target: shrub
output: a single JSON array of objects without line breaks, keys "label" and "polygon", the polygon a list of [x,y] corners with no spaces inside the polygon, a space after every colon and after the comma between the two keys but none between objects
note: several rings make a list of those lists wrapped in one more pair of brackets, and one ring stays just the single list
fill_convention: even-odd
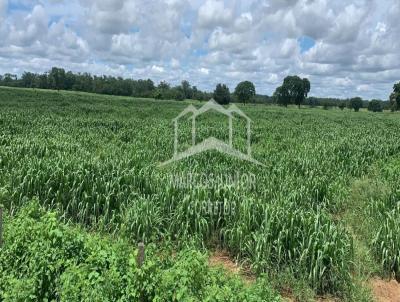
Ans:
[{"label": "shrub", "polygon": [[6,218],[4,246],[0,250],[0,301],[67,301],[71,302],[90,301],[138,301],[141,297],[145,301],[239,301],[279,301],[278,297],[263,281],[251,286],[247,286],[235,276],[228,276],[219,269],[209,269],[206,255],[198,251],[188,249],[180,251],[174,257],[171,250],[156,249],[151,245],[147,246],[145,264],[139,269],[136,264],[136,250],[124,240],[113,240],[61,223],[56,212],[47,212],[35,201],[21,209],[17,215],[11,219]]},{"label": "shrub", "polygon": [[382,101],[376,100],[370,100],[372,101],[368,102],[368,111],[377,112],[382,112],[383,110],[383,106]]}]

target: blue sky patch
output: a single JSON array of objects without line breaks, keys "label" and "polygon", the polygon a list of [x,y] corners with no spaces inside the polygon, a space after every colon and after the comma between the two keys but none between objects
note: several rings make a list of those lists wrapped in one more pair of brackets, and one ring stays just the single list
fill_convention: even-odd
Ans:
[{"label": "blue sky patch", "polygon": [[315,40],[310,37],[307,36],[303,36],[299,38],[298,41],[299,44],[301,49],[301,53],[303,53],[307,51],[312,48],[315,44]]}]

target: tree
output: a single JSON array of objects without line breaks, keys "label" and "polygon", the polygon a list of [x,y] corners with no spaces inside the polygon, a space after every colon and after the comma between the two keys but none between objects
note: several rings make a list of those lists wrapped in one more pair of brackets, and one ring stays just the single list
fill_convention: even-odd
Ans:
[{"label": "tree", "polygon": [[9,73],[5,73],[7,74],[4,74],[3,81],[3,85],[8,86],[15,86],[16,83],[18,79],[17,80],[17,75],[11,74]]},{"label": "tree", "polygon": [[354,109],[355,112],[358,112],[360,108],[364,107],[363,106],[363,102],[361,98],[360,97],[356,97],[351,99],[350,100],[349,104],[351,109]]},{"label": "tree", "polygon": [[36,77],[37,76],[33,73],[29,72],[24,72],[21,78],[21,83],[23,87],[31,88],[35,87]]},{"label": "tree", "polygon": [[37,76],[36,79],[35,87],[43,89],[47,89],[49,88],[48,81],[48,75],[49,74],[45,73]]},{"label": "tree", "polygon": [[320,104],[321,104],[323,109],[326,110],[327,110],[331,109],[332,105],[331,104],[328,100],[321,100]]},{"label": "tree", "polygon": [[345,106],[346,108],[346,103],[344,102],[340,102],[338,108],[339,106],[340,110],[344,110]]},{"label": "tree", "polygon": [[174,88],[173,87],[174,93],[174,99],[178,101],[183,101],[185,98],[185,94],[184,96],[183,90],[181,86],[179,86]]},{"label": "tree", "polygon": [[400,82],[395,84],[394,83],[393,89],[395,93],[400,93]]},{"label": "tree", "polygon": [[214,92],[213,96],[216,102],[220,104],[229,104],[230,102],[230,95],[229,88],[224,84],[217,84],[216,88],[214,91]]},{"label": "tree", "polygon": [[44,89],[61,89],[90,92],[112,95],[118,95],[140,97],[152,97],[164,99],[174,99],[195,98],[201,100],[207,100],[212,97],[212,93],[208,93],[200,90],[195,86],[191,86],[188,81],[183,81],[179,86],[172,88],[167,82],[161,82],[156,88],[153,81],[149,79],[140,79],[136,80],[104,75],[102,76],[93,76],[88,73],[74,73],[70,71],[67,72],[61,68],[53,67],[50,71],[40,74],[28,72],[24,72],[20,80],[16,75],[8,74],[0,75],[0,85],[18,87],[32,87]]},{"label": "tree", "polygon": [[181,82],[182,91],[185,99],[191,99],[192,97],[192,91],[191,86],[187,80],[185,80]]},{"label": "tree", "polygon": [[277,104],[282,105],[286,107],[290,103],[290,99],[288,93],[287,95],[287,91],[282,87],[284,86],[280,86],[276,88],[276,89],[273,96],[275,99]]},{"label": "tree", "polygon": [[303,89],[304,94],[303,98],[302,98],[300,103],[298,104],[300,108],[300,104],[307,98],[308,94],[309,93],[311,88],[311,84],[309,80],[306,78],[304,78],[302,79],[303,83],[303,87],[304,91]]},{"label": "tree", "polygon": [[368,103],[368,111],[377,112],[382,112],[383,110],[383,101],[374,99],[369,102]]},{"label": "tree", "polygon": [[150,79],[145,80],[141,79],[133,81],[132,82],[132,94],[133,96],[142,97],[150,97],[154,95],[155,87],[154,82]]},{"label": "tree", "polygon": [[286,108],[289,103],[295,103],[300,109],[300,106],[304,101],[310,91],[311,86],[310,81],[306,78],[301,79],[300,77],[296,76],[287,76],[284,80],[282,86],[278,87],[275,92],[277,99],[278,103],[283,104]]},{"label": "tree", "polygon": [[316,107],[319,101],[316,97],[308,97],[306,100],[306,104],[307,104],[312,108]]},{"label": "tree", "polygon": [[158,86],[158,88],[162,90],[166,90],[170,89],[170,84],[164,81],[161,81]]},{"label": "tree", "polygon": [[167,82],[163,81],[161,81],[154,92],[154,97],[157,99],[166,99],[171,98],[170,88],[170,86]]},{"label": "tree", "polygon": [[196,86],[192,86],[192,99],[200,99],[199,91]]},{"label": "tree", "polygon": [[396,84],[395,83],[393,87],[393,91],[391,94],[389,99],[390,103],[391,110],[394,111],[398,110],[400,107],[400,82]]},{"label": "tree", "polygon": [[68,71],[65,76],[65,87],[63,87],[67,90],[71,90],[74,85],[75,81],[75,75],[70,71]]},{"label": "tree", "polygon": [[48,77],[50,82],[51,88],[59,90],[64,89],[65,79],[65,70],[61,68],[53,67],[50,72]]},{"label": "tree", "polygon": [[253,99],[256,93],[254,84],[252,82],[248,81],[242,81],[244,82],[240,82],[236,87],[234,93],[240,102],[243,102],[244,104],[249,101]]}]

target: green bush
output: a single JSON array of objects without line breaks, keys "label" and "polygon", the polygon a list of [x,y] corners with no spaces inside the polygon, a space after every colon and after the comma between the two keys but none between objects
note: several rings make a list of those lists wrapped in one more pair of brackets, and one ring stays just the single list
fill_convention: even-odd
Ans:
[{"label": "green bush", "polygon": [[124,240],[112,240],[60,222],[56,212],[47,212],[34,201],[20,210],[15,217],[6,216],[4,245],[0,252],[0,301],[125,301],[137,301],[141,297],[146,301],[239,301],[279,301],[278,297],[262,282],[249,286],[245,285],[238,277],[225,275],[221,270],[208,268],[207,256],[198,251],[188,249],[180,251],[174,257],[171,250],[157,249],[150,244],[146,249],[146,259],[144,265],[139,269],[136,264],[136,250]]}]

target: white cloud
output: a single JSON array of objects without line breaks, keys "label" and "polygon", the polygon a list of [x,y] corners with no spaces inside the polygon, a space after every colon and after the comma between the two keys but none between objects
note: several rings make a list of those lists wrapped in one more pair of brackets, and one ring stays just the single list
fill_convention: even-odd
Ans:
[{"label": "white cloud", "polygon": [[[7,0],[0,1],[0,73],[9,72],[22,73],[23,69],[42,72],[54,65],[77,71],[132,77],[152,78],[156,81],[166,80],[176,84],[185,78],[201,89],[213,90],[216,83],[227,83],[232,89],[241,79],[254,81],[259,93],[272,94],[277,85],[289,74],[309,75],[312,84],[311,95],[346,97],[358,94],[366,98],[387,98],[395,81],[400,81],[400,24],[397,19],[400,14],[400,2],[396,0],[359,0],[355,1],[301,0],[286,1],[276,0],[229,1],[217,0],[200,1],[196,0],[107,0],[103,1],[75,0],[68,1],[58,0],[15,0],[10,7]],[[305,36],[314,43],[302,45]]]},{"label": "white cloud", "polygon": [[198,9],[198,23],[200,27],[207,28],[211,28],[217,26],[225,26],[229,24],[233,21],[233,14],[231,10],[224,5],[224,1],[220,0],[208,0]]},{"label": "white cloud", "polygon": [[159,73],[163,73],[165,71],[163,67],[161,66],[153,65],[151,69],[152,69],[152,71]]},{"label": "white cloud", "polygon": [[362,85],[358,85],[357,87],[357,91],[362,92],[369,91],[371,89],[370,86],[371,85],[363,84]]},{"label": "white cloud", "polygon": [[352,85],[353,84],[352,80],[347,77],[343,78],[336,78],[334,82],[335,85],[340,86],[348,87]]},{"label": "white cloud", "polygon": [[8,0],[0,0],[0,22],[4,16],[8,6]]},{"label": "white cloud", "polygon": [[199,69],[199,72],[203,74],[208,75],[209,73],[209,69],[205,68],[203,68],[203,67]]},{"label": "white cloud", "polygon": [[174,58],[172,58],[170,63],[171,67],[175,69],[180,67],[180,64],[179,60],[178,60]]}]

